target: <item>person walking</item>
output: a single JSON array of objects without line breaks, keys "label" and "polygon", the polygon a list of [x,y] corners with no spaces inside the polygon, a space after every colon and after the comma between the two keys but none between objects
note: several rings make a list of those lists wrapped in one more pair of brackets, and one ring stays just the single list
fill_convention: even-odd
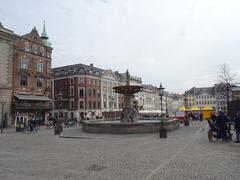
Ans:
[{"label": "person walking", "polygon": [[227,141],[227,118],[221,110],[219,110],[219,114],[216,120],[216,124],[218,133],[218,137],[225,141],[226,139]]},{"label": "person walking", "polygon": [[236,137],[236,139],[235,143],[240,143],[240,111],[238,111],[236,115],[235,122]]}]

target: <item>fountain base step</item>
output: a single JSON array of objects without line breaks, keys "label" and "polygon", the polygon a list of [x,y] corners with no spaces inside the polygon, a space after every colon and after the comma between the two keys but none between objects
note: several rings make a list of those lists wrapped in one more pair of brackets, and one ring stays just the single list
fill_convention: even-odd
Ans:
[{"label": "fountain base step", "polygon": [[[139,120],[138,122],[134,123],[122,123],[119,121],[97,121],[99,122],[93,121],[84,121],[82,124],[82,129],[86,132],[93,133],[97,133],[116,134],[125,134],[144,133],[154,133],[159,131],[159,129],[161,121],[157,120]],[[165,128],[166,126],[167,131],[171,131],[176,129],[180,127],[179,125],[179,121],[174,119],[170,120],[165,120],[164,123]]]}]

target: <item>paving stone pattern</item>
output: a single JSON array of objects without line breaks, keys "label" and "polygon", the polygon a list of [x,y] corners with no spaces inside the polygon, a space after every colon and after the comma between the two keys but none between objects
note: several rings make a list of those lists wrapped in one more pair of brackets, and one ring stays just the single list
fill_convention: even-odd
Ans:
[{"label": "paving stone pattern", "polygon": [[56,180],[66,179],[73,180],[129,180],[182,179],[225,179],[229,180],[234,179],[240,179],[240,145],[232,142],[208,142],[207,137],[206,123],[191,123],[189,127],[183,127],[173,132],[168,133],[168,139],[160,139],[158,134],[111,135],[101,134],[91,134],[85,133],[78,127],[70,129],[64,129],[64,136],[69,138],[61,138],[53,135],[53,130],[41,130],[37,133],[31,134],[16,133],[9,130],[0,135],[0,179],[3,180],[39,180],[51,179]]}]

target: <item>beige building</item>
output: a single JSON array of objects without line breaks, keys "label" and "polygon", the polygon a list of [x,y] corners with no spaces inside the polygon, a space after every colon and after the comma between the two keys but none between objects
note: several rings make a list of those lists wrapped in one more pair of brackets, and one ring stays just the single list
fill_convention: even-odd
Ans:
[{"label": "beige building", "polygon": [[11,30],[4,28],[0,22],[0,65],[1,63],[0,70],[0,119],[2,119],[2,104],[4,101],[4,124],[5,126],[11,124],[11,111],[12,91],[12,77],[13,63],[14,43],[14,39],[16,38],[14,34]]}]

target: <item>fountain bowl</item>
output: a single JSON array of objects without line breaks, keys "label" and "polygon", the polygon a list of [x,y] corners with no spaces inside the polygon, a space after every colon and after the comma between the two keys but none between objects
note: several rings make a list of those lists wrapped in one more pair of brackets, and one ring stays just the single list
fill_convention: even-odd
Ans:
[{"label": "fountain bowl", "polygon": [[[115,134],[127,134],[148,133],[155,133],[159,131],[160,123],[161,125],[161,120],[138,120],[138,122],[130,123],[123,123],[119,121],[121,120],[106,120],[108,121],[100,120],[86,120],[88,121],[83,121],[82,125],[82,129],[86,132],[90,133],[94,133]],[[175,119],[169,119],[167,120],[165,119],[163,124],[169,132],[176,129],[179,128],[179,121]]]}]

